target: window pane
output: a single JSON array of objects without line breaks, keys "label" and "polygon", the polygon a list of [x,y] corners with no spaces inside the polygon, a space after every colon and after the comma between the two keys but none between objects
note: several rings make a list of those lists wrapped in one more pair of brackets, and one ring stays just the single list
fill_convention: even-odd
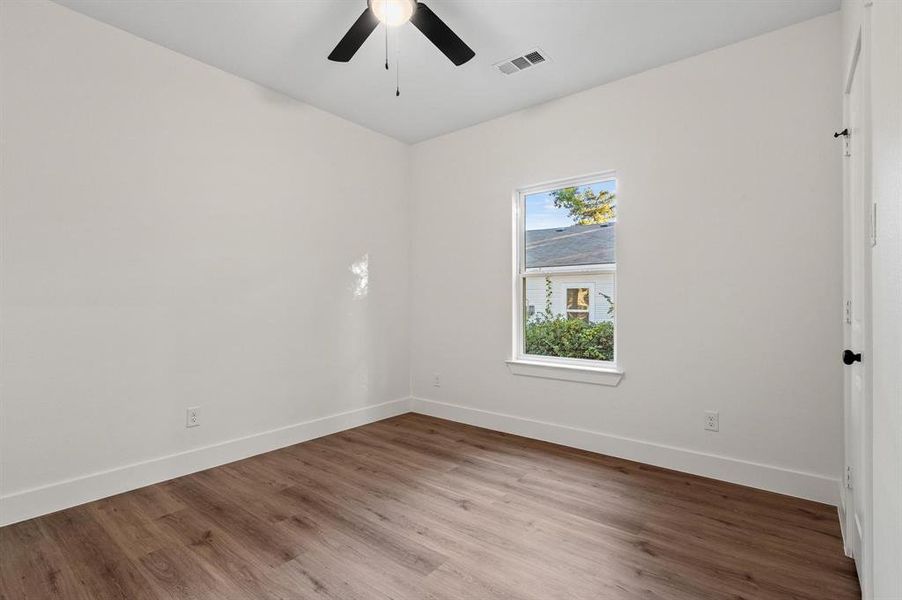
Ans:
[{"label": "window pane", "polygon": [[523,277],[523,350],[526,355],[610,361],[614,359],[616,193],[616,181],[610,180],[576,187],[566,187],[546,193],[528,194],[523,198],[524,222],[521,244],[526,272]]},{"label": "window pane", "polygon": [[576,187],[567,187],[552,191],[527,195],[524,200],[525,228],[524,260],[526,268],[559,267],[616,263],[615,250],[616,208],[616,183],[612,180]]},{"label": "window pane", "polygon": [[589,288],[567,288],[567,308],[574,310],[583,310],[588,311],[589,305]]}]

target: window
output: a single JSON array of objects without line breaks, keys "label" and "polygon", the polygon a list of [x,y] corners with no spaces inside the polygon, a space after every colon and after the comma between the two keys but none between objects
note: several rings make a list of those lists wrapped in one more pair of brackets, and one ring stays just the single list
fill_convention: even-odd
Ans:
[{"label": "window", "polygon": [[538,364],[548,367],[615,371],[615,331],[617,198],[616,181],[612,173],[569,180],[519,190],[516,196],[516,249],[514,355],[511,364]]},{"label": "window", "polygon": [[591,300],[589,288],[585,287],[576,288],[568,287],[566,290],[566,315],[568,319],[578,319],[586,322],[590,322],[590,302]]}]

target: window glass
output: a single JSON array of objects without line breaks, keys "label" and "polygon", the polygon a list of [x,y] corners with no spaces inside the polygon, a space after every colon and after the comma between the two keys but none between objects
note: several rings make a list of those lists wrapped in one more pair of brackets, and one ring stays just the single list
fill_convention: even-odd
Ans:
[{"label": "window glass", "polygon": [[617,209],[616,180],[601,179],[548,189],[519,193],[519,207],[522,212],[519,231],[521,293],[521,352],[531,358],[576,359],[612,362],[614,358],[614,342],[616,279],[616,221]]},{"label": "window glass", "polygon": [[589,304],[589,290],[586,288],[567,288],[567,308],[571,310],[588,310]]}]

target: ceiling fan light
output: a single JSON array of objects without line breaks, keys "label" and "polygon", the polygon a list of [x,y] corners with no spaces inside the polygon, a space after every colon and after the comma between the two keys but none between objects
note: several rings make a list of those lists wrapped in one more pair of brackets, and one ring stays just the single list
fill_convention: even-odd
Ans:
[{"label": "ceiling fan light", "polygon": [[378,20],[388,26],[398,26],[408,22],[413,14],[416,7],[416,0],[368,0],[370,9],[375,15]]}]

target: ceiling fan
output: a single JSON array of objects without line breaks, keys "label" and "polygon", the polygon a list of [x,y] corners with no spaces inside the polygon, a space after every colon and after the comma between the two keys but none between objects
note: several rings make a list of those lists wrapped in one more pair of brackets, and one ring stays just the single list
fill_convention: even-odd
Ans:
[{"label": "ceiling fan", "polygon": [[416,0],[367,0],[367,7],[329,55],[327,59],[338,62],[348,62],[371,34],[380,22],[390,27],[399,26],[409,21],[417,28],[458,67],[475,56],[475,52],[470,48],[425,4]]}]

